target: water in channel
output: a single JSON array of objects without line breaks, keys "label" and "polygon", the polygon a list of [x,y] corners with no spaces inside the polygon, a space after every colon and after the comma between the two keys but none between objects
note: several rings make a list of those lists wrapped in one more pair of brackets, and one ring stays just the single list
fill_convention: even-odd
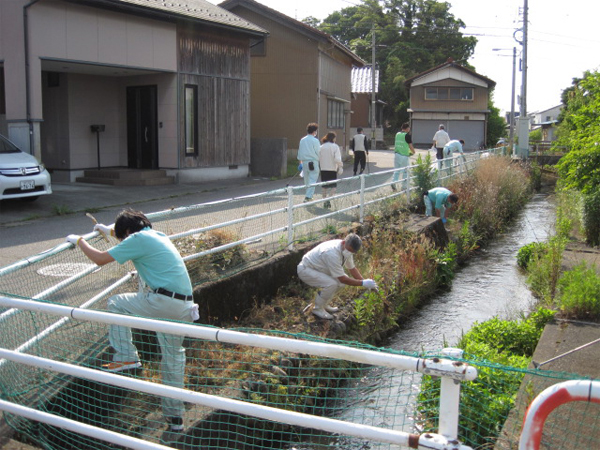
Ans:
[{"label": "water in channel", "polygon": [[[534,241],[545,241],[553,229],[555,217],[555,207],[546,195],[537,194],[527,205],[505,234],[480,251],[463,267],[456,274],[451,289],[435,298],[403,323],[401,330],[386,343],[385,347],[412,352],[434,352],[456,344],[462,333],[468,331],[475,322],[481,322],[496,316],[502,319],[517,319],[522,311],[529,312],[535,301],[525,282],[525,277],[517,268],[516,255],[520,247]],[[364,394],[355,397],[365,399],[348,406],[339,418],[375,426],[384,426],[407,432],[416,432],[411,427],[414,401],[419,391],[420,376],[383,368],[373,368],[356,385],[356,389]],[[340,447],[346,449],[369,448],[387,448],[388,444],[367,443],[351,440]]]}]

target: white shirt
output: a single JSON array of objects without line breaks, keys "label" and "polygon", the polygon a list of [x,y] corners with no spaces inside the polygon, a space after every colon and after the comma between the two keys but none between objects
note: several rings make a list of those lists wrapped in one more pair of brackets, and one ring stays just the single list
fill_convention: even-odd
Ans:
[{"label": "white shirt", "polygon": [[433,138],[433,140],[435,143],[436,148],[443,148],[449,141],[450,143],[450,138],[448,134],[444,129],[439,129],[435,134]]},{"label": "white shirt", "polygon": [[320,148],[319,159],[320,171],[337,171],[339,167],[343,166],[340,149],[338,145],[331,142],[327,142],[322,144]]},{"label": "white shirt", "polygon": [[346,276],[344,267],[350,270],[355,267],[351,253],[347,258],[342,254],[344,241],[336,239],[324,242],[314,248],[304,255],[301,263],[305,266],[336,278]]}]

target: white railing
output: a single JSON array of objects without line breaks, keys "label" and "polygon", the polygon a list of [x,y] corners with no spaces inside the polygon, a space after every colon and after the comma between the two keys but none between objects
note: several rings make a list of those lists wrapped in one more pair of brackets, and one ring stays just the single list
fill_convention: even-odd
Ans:
[{"label": "white railing", "polygon": [[[457,441],[460,385],[459,381],[473,381],[477,375],[476,369],[466,364],[438,358],[427,359],[354,348],[338,345],[247,333],[188,324],[135,317],[6,297],[0,297],[0,305],[7,307],[66,317],[82,321],[118,325],[224,343],[235,344],[340,359],[353,362],[421,373],[443,378],[440,405],[440,412],[449,416],[440,421],[439,433],[426,433],[421,435],[310,415],[192,391],[109,373],[0,348],[0,357],[18,363],[163,397],[167,397],[286,424],[310,428],[387,443],[421,449],[442,449],[471,450],[469,446],[460,445]],[[72,421],[43,413],[38,415],[31,410],[16,407],[6,402],[0,402],[0,408],[41,421],[52,420],[53,424],[70,429],[76,426],[78,432],[116,443],[114,434],[98,428],[87,426],[79,427]],[[117,443],[133,448],[163,448],[159,447],[141,447],[139,442],[121,440]],[[463,354],[457,349],[445,349],[448,356],[459,357]]]}]

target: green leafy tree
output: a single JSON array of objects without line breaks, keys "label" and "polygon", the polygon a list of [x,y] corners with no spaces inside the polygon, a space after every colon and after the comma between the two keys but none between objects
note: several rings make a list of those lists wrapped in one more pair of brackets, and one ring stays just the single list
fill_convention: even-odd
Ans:
[{"label": "green leafy tree", "polygon": [[486,141],[487,146],[494,146],[499,139],[506,136],[506,126],[507,124],[505,120],[500,114],[500,110],[494,106],[491,98],[488,103],[488,109],[491,111],[488,117],[488,121],[486,137]]},{"label": "green leafy tree", "polygon": [[529,133],[529,141],[532,142],[541,142],[542,140],[542,130],[538,128],[539,129],[534,130]]},{"label": "green leafy tree", "polygon": [[557,166],[561,180],[566,188],[572,188],[581,191],[585,194],[597,190],[600,186],[600,74],[596,71],[586,72],[583,78],[574,80],[574,85],[563,92],[563,101],[566,101],[559,128],[557,145],[565,146],[571,150],[562,158]]}]

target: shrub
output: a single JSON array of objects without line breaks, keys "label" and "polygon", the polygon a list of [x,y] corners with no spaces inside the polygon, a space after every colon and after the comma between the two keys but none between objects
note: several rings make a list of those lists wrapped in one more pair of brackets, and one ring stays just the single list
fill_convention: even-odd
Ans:
[{"label": "shrub", "polygon": [[566,243],[566,239],[559,236],[556,236],[547,243],[547,251],[538,257],[529,261],[528,266],[529,275],[527,280],[534,295],[545,302],[550,303],[555,296],[556,288],[561,271],[562,256]]},{"label": "shrub", "polygon": [[596,246],[600,245],[600,188],[596,188],[583,196],[583,222],[587,243],[592,246]]},{"label": "shrub", "polygon": [[585,262],[575,267],[573,270],[564,272],[558,283],[558,305],[564,315],[568,317],[583,320],[591,320],[598,321],[600,318],[600,278],[593,268],[588,268]]},{"label": "shrub", "polygon": [[538,242],[534,242],[524,246],[519,249],[517,256],[517,265],[523,269],[527,269],[529,264],[531,260],[537,259],[543,256],[547,251],[547,244]]},{"label": "shrub", "polygon": [[428,153],[423,161],[421,154],[418,155],[416,167],[413,170],[414,178],[417,189],[417,193],[419,197],[419,207],[423,206],[421,197],[422,193],[436,186],[437,178],[437,172],[432,167],[432,162],[431,155]]}]

